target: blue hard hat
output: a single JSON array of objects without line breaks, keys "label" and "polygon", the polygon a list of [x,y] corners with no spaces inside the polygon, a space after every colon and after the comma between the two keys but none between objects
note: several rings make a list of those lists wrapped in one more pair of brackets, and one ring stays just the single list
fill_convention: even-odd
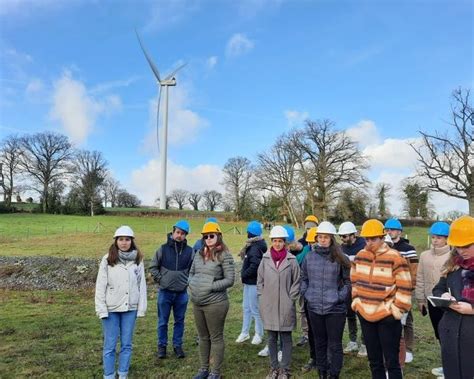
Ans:
[{"label": "blue hard hat", "polygon": [[430,227],[429,232],[431,235],[435,235],[448,237],[449,235],[449,229],[450,227],[448,223],[444,222],[436,222]]},{"label": "blue hard hat", "polygon": [[178,228],[182,230],[188,234],[190,230],[190,226],[188,222],[189,221],[184,220],[180,220],[176,222],[176,224],[172,227]]},{"label": "blue hard hat", "polygon": [[390,219],[389,219],[385,222],[384,227],[386,229],[403,230],[402,224],[401,223],[398,219],[392,218]]},{"label": "blue hard hat", "polygon": [[262,232],[262,224],[255,220],[250,222],[249,223],[247,227],[247,233],[251,233],[253,235],[257,236],[261,236]]},{"label": "blue hard hat", "polygon": [[285,225],[282,227],[284,227],[288,234],[287,242],[291,243],[292,242],[295,240],[295,233],[293,228],[289,225]]},{"label": "blue hard hat", "polygon": [[218,223],[218,222],[217,218],[213,217],[210,217],[206,219],[205,223],[210,222]]}]

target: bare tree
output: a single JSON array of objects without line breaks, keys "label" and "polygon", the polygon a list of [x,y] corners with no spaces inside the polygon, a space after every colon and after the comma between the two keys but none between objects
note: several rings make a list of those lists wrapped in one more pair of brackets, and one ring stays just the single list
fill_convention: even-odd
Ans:
[{"label": "bare tree", "polygon": [[389,210],[387,208],[387,202],[386,198],[388,197],[388,194],[391,189],[390,185],[386,183],[379,183],[376,187],[375,191],[376,193],[376,197],[378,200],[378,216],[382,218],[386,218],[389,214]]},{"label": "bare tree", "polygon": [[105,208],[109,202],[111,207],[115,207],[117,203],[117,197],[120,189],[120,185],[119,181],[113,178],[110,172],[107,172],[103,183],[101,187],[103,196]]},{"label": "bare tree", "polygon": [[181,189],[175,189],[169,195],[171,200],[175,202],[179,209],[180,210],[182,210],[187,201],[187,200],[189,193],[188,191]]},{"label": "bare tree", "polygon": [[199,204],[202,198],[202,195],[199,193],[195,193],[189,193],[188,198],[188,200],[189,204],[193,207],[193,210],[198,211],[199,209]]},{"label": "bare tree", "polygon": [[428,189],[454,197],[467,200],[469,205],[469,214],[474,217],[474,145],[473,141],[474,133],[474,111],[470,101],[470,91],[459,88],[452,93],[454,103],[451,107],[451,119],[448,123],[452,128],[453,136],[448,132],[442,133],[436,132],[432,134],[420,131],[422,142],[421,148],[415,144],[410,144],[418,156],[419,167],[418,174],[427,180]]},{"label": "bare tree", "polygon": [[15,188],[15,182],[16,178],[19,173],[21,152],[20,138],[14,134],[4,139],[0,147],[0,161],[2,165],[3,177],[3,181],[0,183],[3,189],[5,206],[10,207],[12,198]]},{"label": "bare tree", "polygon": [[210,211],[215,211],[216,208],[221,204],[222,204],[223,198],[222,194],[214,190],[210,190],[212,191],[204,191],[203,194],[204,204],[207,210]]},{"label": "bare tree", "polygon": [[100,201],[99,190],[105,179],[107,172],[107,162],[103,157],[101,152],[95,151],[81,150],[76,153],[74,161],[74,168],[75,176],[80,187],[84,197],[85,203],[89,205],[90,215],[94,217],[94,209],[96,204],[101,208]]},{"label": "bare tree", "polygon": [[297,227],[299,227],[298,218],[292,202],[292,197],[295,192],[297,181],[296,166],[298,161],[296,156],[290,148],[290,142],[287,135],[282,135],[277,140],[273,146],[267,151],[258,155],[257,159],[256,174],[254,177],[254,187],[263,190],[267,191],[281,199],[286,210],[291,219],[295,222]]},{"label": "bare tree", "polygon": [[36,184],[32,189],[40,193],[41,197],[43,214],[48,211],[48,195],[50,183],[55,180],[63,181],[71,169],[70,164],[73,151],[70,143],[67,137],[63,135],[51,132],[43,132],[32,135],[21,137],[20,142],[23,153],[21,156],[21,166],[31,177]]},{"label": "bare tree", "polygon": [[327,218],[329,203],[338,197],[343,187],[351,186],[356,188],[365,187],[368,182],[363,172],[369,167],[367,160],[360,151],[357,144],[353,141],[343,132],[334,130],[334,123],[329,120],[313,121],[307,120],[304,130],[294,133],[291,146],[296,150],[296,156],[300,159],[299,166],[300,175],[305,184],[312,213],[321,214],[323,218]]},{"label": "bare tree", "polygon": [[229,158],[223,169],[224,176],[223,183],[227,192],[229,201],[232,205],[237,218],[241,218],[244,217],[249,208],[251,199],[251,181],[253,170],[250,160],[244,157],[238,156],[240,157]]}]

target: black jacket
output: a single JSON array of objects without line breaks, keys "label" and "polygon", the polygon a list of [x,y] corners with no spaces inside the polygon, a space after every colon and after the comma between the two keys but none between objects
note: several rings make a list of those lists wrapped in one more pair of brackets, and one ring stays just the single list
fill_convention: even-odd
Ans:
[{"label": "black jacket", "polygon": [[152,260],[150,271],[154,280],[159,286],[162,289],[179,292],[187,289],[189,273],[194,255],[192,248],[187,245],[187,241],[178,242],[172,239],[170,232],[167,237],[167,243],[163,244],[156,252]]},{"label": "black jacket", "polygon": [[263,240],[258,240],[250,244],[246,249],[242,267],[241,274],[242,283],[252,285],[256,285],[257,281],[257,271],[263,255],[267,250],[267,246],[265,240],[261,239]]},{"label": "black jacket", "polygon": [[360,237],[356,237],[356,241],[351,245],[349,246],[345,244],[341,244],[341,247],[344,253],[349,256],[354,256],[361,250],[365,248],[366,244],[366,242],[364,238]]}]

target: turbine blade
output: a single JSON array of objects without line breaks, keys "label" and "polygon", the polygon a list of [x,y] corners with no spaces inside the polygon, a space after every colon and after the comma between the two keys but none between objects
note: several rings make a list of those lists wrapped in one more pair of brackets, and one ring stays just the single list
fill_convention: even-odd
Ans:
[{"label": "turbine blade", "polygon": [[149,55],[148,54],[142,42],[137,30],[135,29],[136,34],[140,45],[143,52],[150,66],[150,67],[158,81],[159,82],[161,82],[159,72],[156,66]]},{"label": "turbine blade", "polygon": [[160,152],[160,147],[159,128],[159,116],[160,110],[161,92],[161,87],[160,85],[159,91],[157,107],[157,117],[156,134],[157,142],[158,152]]},{"label": "turbine blade", "polygon": [[165,78],[165,80],[169,80],[170,79],[181,69],[187,65],[187,63],[185,63],[181,65],[177,68]]}]

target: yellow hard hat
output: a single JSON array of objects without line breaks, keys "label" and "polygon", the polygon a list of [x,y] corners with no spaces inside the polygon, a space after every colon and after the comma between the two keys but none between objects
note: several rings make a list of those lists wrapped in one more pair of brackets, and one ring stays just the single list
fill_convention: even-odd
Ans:
[{"label": "yellow hard hat", "polygon": [[311,227],[307,232],[306,238],[306,242],[310,243],[314,243],[316,242],[317,228],[315,227]]},{"label": "yellow hard hat", "polygon": [[204,224],[203,227],[201,234],[214,233],[222,233],[218,224],[214,222],[208,222]]},{"label": "yellow hard hat", "polygon": [[470,216],[465,215],[455,220],[451,225],[449,231],[449,235],[447,241],[448,244],[452,246],[461,247],[469,245],[474,243],[474,218]]},{"label": "yellow hard hat", "polygon": [[365,237],[374,237],[383,236],[385,235],[383,223],[376,219],[368,219],[362,226],[360,236]]},{"label": "yellow hard hat", "polygon": [[317,224],[319,224],[319,222],[318,218],[314,215],[309,215],[305,218],[304,223],[309,222],[313,222]]}]

